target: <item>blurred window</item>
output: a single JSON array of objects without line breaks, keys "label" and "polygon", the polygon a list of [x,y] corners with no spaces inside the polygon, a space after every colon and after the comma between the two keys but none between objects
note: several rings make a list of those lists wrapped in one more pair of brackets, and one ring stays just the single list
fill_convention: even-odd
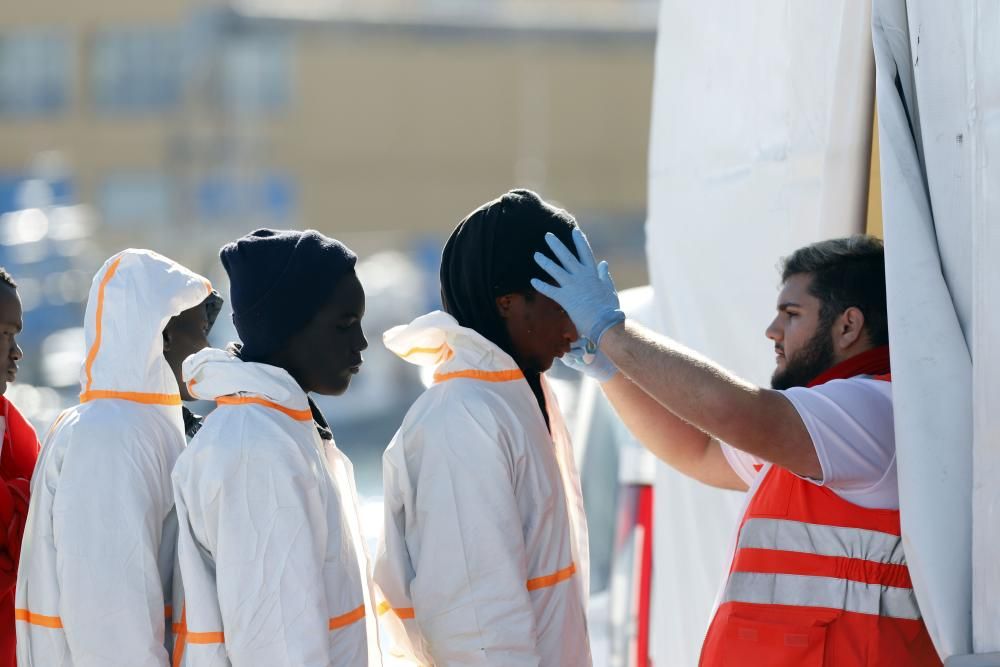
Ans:
[{"label": "blurred window", "polygon": [[165,224],[169,218],[171,202],[171,189],[168,180],[162,175],[154,172],[144,173],[129,172],[109,175],[101,184],[99,202],[104,221],[113,226],[121,228],[132,226],[155,225]]},{"label": "blurred window", "polygon": [[67,32],[57,29],[26,29],[0,33],[0,114],[18,116],[39,116],[55,114],[65,109],[69,102],[71,85],[70,40]]},{"label": "blurred window", "polygon": [[219,104],[225,109],[233,113],[266,114],[283,110],[287,107],[291,96],[292,78],[292,49],[288,39],[277,37],[252,35],[234,38],[223,46],[221,54],[221,84],[218,90]]},{"label": "blurred window", "polygon": [[92,101],[98,110],[110,113],[145,113],[169,110],[178,106],[181,99],[183,76],[182,40],[177,30],[154,27],[133,28],[102,31],[98,33],[93,44],[91,67]]},{"label": "blurred window", "polygon": [[200,219],[213,222],[253,220],[259,222],[277,223],[290,221],[295,216],[296,198],[296,189],[294,180],[285,173],[263,170],[251,170],[241,173],[221,173],[202,179],[196,184],[194,193],[194,209]]}]

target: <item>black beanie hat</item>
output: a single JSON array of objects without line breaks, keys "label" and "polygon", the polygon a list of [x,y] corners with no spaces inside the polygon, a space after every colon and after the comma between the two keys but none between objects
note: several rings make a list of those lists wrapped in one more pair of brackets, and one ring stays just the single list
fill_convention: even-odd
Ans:
[{"label": "black beanie hat", "polygon": [[233,310],[233,322],[243,344],[241,356],[246,359],[261,359],[274,352],[298,330],[307,324],[327,301],[340,280],[354,269],[357,259],[356,255],[342,243],[313,230],[304,231],[259,229],[221,247],[220,258],[230,280],[230,299]]}]

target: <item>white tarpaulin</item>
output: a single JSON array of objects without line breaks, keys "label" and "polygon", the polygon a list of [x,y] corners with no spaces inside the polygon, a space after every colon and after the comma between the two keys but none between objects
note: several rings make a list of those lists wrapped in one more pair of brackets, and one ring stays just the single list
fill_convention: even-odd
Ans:
[{"label": "white tarpaulin", "polygon": [[1000,328],[1000,239],[997,228],[1000,138],[1000,5],[992,1],[874,0],[873,37],[876,59],[884,230],[887,244],[887,274],[898,465],[905,549],[918,599],[936,648],[943,657],[1000,650],[1000,497],[997,479],[1000,472],[1000,419],[997,410],[1000,356],[991,340]]},{"label": "white tarpaulin", "polygon": [[[649,209],[647,249],[651,277],[667,333],[754,382],[766,385],[773,367],[773,346],[763,333],[774,312],[779,276],[775,269],[778,258],[809,242],[863,231],[865,222],[873,106],[873,73],[869,3],[850,0],[805,3],[792,0],[746,3],[723,0],[663,0],[659,28],[649,164]],[[682,487],[680,477],[664,469],[656,483],[654,663],[670,667],[696,664],[714,598],[728,562],[729,537],[736,528],[737,512],[726,493]],[[690,503],[678,501],[678,494],[689,494]]]},{"label": "white tarpaulin", "polygon": [[1000,652],[1000,502],[1000,409],[1000,347],[994,342],[1000,329],[1000,4],[990,0],[976,2],[974,30],[974,77],[976,81],[976,112],[973,131],[977,153],[973,167],[974,201],[971,216],[973,251],[973,394],[974,398],[973,543],[973,648],[977,653]]}]

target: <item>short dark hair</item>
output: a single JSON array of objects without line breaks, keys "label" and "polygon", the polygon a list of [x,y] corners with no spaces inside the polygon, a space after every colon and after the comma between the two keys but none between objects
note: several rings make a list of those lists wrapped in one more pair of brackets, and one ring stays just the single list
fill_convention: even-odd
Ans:
[{"label": "short dark hair", "polygon": [[808,292],[821,301],[820,326],[830,326],[837,317],[850,307],[856,307],[863,313],[870,343],[877,346],[888,344],[888,324],[885,275],[884,244],[880,238],[860,234],[844,238],[822,241],[799,249],[781,261],[782,283],[786,282],[792,275],[807,274],[813,277]]},{"label": "short dark hair", "polygon": [[0,267],[0,282],[12,288],[17,289],[17,284],[13,278],[10,274],[4,267]]}]

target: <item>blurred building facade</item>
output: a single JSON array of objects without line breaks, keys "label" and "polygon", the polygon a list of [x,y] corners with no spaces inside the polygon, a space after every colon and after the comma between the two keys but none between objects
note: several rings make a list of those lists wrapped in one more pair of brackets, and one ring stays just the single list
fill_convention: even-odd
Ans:
[{"label": "blurred building facade", "polygon": [[584,218],[639,227],[645,211],[646,154],[656,7],[639,0],[503,2],[279,0],[208,4],[169,0],[153,3],[101,0],[80,4],[41,0],[7,5],[0,35],[0,195],[0,210],[17,209],[15,183],[22,177],[40,176],[96,210],[101,245],[145,244],[196,264],[206,247],[212,255],[219,242],[257,226],[311,226],[354,242],[362,251],[446,233],[469,209],[512,186],[531,186]]},{"label": "blurred building facade", "polygon": [[[437,267],[444,238],[468,211],[512,187],[530,187],[576,214],[600,254],[611,260],[619,288],[646,282],[644,243],[647,155],[657,0],[233,0],[229,2],[94,0],[75,2],[0,0],[0,261],[18,280],[24,310],[21,372],[6,394],[41,432],[77,397],[79,372],[86,353],[82,323],[91,277],[106,257],[126,246],[155,248],[209,277],[224,294],[228,291],[217,255],[219,245],[259,226],[313,227],[344,240],[362,255],[357,270],[368,295],[364,326],[370,341],[363,370],[345,396],[316,398],[354,465],[367,536],[381,526],[381,453],[422,386],[418,372],[378,344],[382,332],[438,305]],[[582,465],[591,529],[596,614],[590,615],[596,664],[606,664],[607,588],[618,482],[613,437]],[[220,348],[236,336],[228,309],[218,319],[209,341]],[[573,423],[573,395],[561,397]]]},{"label": "blurred building facade", "polygon": [[[468,211],[512,187],[531,187],[577,214],[598,250],[611,258],[620,287],[646,282],[643,231],[656,3],[650,0],[238,0],[223,2],[95,0],[85,3],[6,1],[0,26],[0,262],[18,279],[26,314],[18,405],[36,404],[35,423],[44,424],[75,397],[77,369],[84,353],[81,324],[90,278],[106,256],[128,245],[156,249],[207,275],[226,292],[217,252],[220,244],[260,226],[316,228],[345,241],[370,261],[363,272],[372,298],[366,323],[372,337],[437,303],[436,269],[445,236]],[[401,365],[373,344],[365,377],[353,392],[358,416],[400,385]],[[235,336],[226,314],[217,325],[216,345]]]}]

